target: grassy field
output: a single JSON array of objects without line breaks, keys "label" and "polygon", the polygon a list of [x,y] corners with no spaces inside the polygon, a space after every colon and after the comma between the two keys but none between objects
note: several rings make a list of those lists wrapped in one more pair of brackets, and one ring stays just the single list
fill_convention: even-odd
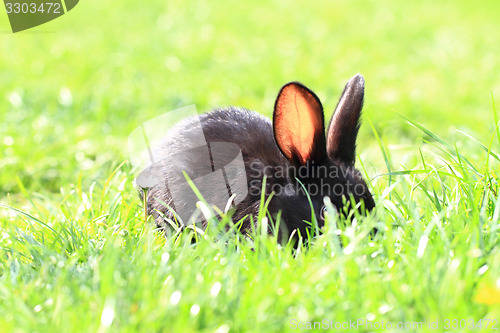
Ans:
[{"label": "grassy field", "polygon": [[[11,35],[6,13],[0,10],[0,307],[0,332],[253,332],[296,331],[308,322],[361,324],[345,327],[351,331],[436,332],[493,331],[494,320],[500,321],[500,208],[499,189],[500,135],[496,126],[500,112],[500,35],[498,29],[500,5],[499,1],[325,1],[321,2],[263,1],[83,1],[67,15],[34,29]],[[194,245],[189,232],[166,240],[144,221],[144,211],[132,183],[135,174],[128,162],[127,137],[142,122],[170,110],[194,103],[199,111],[227,105],[244,106],[270,116],[277,91],[286,81],[299,80],[317,92],[330,116],[346,80],[359,71],[366,79],[365,109],[359,140],[358,166],[369,181],[377,203],[376,212],[346,227],[332,218],[321,235],[295,253],[265,235],[265,228],[255,231],[254,242],[210,228]],[[373,238],[366,236],[374,225],[381,231]],[[439,326],[437,330],[429,328],[429,321]],[[407,329],[395,328],[400,321]]]}]

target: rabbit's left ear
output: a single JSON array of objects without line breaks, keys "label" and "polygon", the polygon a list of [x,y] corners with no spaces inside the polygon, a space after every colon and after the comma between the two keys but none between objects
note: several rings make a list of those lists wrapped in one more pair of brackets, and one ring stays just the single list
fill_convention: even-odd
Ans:
[{"label": "rabbit's left ear", "polygon": [[354,165],[355,161],[356,140],[360,124],[359,121],[363,105],[364,95],[364,79],[362,75],[358,74],[349,80],[345,87],[329,125],[327,133],[327,152],[330,159],[339,160],[349,165]]},{"label": "rabbit's left ear", "polygon": [[288,160],[295,165],[305,165],[307,161],[311,161],[319,163],[326,157],[326,147],[324,129],[324,122],[323,109],[321,103],[316,95],[306,87],[297,82],[291,82],[282,87],[275,102],[273,118],[274,135],[277,145]]}]

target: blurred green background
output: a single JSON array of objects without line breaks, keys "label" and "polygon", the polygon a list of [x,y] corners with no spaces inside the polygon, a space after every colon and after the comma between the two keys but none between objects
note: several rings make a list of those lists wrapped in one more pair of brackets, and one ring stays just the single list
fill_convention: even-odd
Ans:
[{"label": "blurred green background", "polygon": [[[114,167],[127,158],[127,136],[140,123],[169,110],[192,104],[204,111],[220,106],[238,105],[270,115],[277,92],[285,82],[299,80],[319,94],[329,118],[347,78],[358,72],[366,77],[366,95],[363,126],[360,133],[359,150],[372,175],[386,172],[370,122],[387,145],[396,163],[410,163],[406,156],[418,156],[416,145],[422,138],[420,132],[409,125],[400,115],[404,115],[423,124],[437,134],[454,142],[460,135],[456,130],[464,130],[487,144],[494,130],[492,95],[498,98],[500,91],[499,66],[500,36],[499,32],[500,2],[496,1],[302,1],[118,1],[81,1],[75,9],[58,19],[25,32],[12,35],[5,11],[0,11],[0,196],[10,195],[15,202],[22,183],[28,190],[46,195],[56,195],[60,188],[81,180],[86,184],[107,178]],[[476,148],[470,148],[470,155],[474,156]]]}]

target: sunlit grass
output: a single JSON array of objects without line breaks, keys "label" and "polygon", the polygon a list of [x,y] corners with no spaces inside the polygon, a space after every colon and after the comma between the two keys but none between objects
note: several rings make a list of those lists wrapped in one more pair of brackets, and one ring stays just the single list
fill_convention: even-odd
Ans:
[{"label": "sunlit grass", "polygon": [[[314,237],[308,247],[281,246],[264,230],[256,229],[250,238],[243,237],[233,229],[226,233],[218,226],[201,233],[188,229],[166,240],[148,224],[144,224],[142,207],[131,185],[131,174],[122,164],[109,178],[86,189],[78,187],[62,194],[58,209],[51,212],[33,205],[29,213],[2,205],[4,219],[0,243],[4,252],[1,263],[0,314],[2,327],[30,331],[70,331],[105,330],[108,324],[113,331],[181,331],[227,329],[238,331],[272,331],[291,330],[296,322],[332,320],[341,322],[358,319],[389,322],[412,321],[427,324],[429,320],[498,318],[499,300],[488,296],[500,292],[499,214],[498,178],[492,162],[486,163],[487,151],[478,162],[467,162],[460,151],[448,151],[449,145],[432,132],[427,132],[435,138],[435,147],[422,154],[420,163],[412,169],[392,171],[392,186],[388,185],[387,175],[372,180],[372,189],[377,199],[377,210],[367,218],[357,216],[353,224],[338,228],[346,223],[329,217],[322,234]],[[380,230],[372,239],[369,235],[374,225]],[[231,223],[227,218],[220,223]]]}]

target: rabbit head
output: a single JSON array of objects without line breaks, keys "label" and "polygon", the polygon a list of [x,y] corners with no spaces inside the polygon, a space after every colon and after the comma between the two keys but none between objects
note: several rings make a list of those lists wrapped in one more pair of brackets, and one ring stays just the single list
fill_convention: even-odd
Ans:
[{"label": "rabbit head", "polygon": [[[356,140],[359,128],[364,95],[364,78],[358,74],[347,83],[325,134],[324,116],[322,104],[314,92],[297,82],[290,82],[282,87],[275,102],[273,118],[273,127],[275,141],[281,152],[288,161],[287,174],[281,183],[285,188],[274,190],[274,196],[270,203],[270,211],[281,211],[281,218],[289,232],[295,229],[305,233],[305,225],[303,221],[311,221],[312,213],[310,208],[312,204],[319,225],[321,226],[325,214],[324,197],[328,197],[340,213],[344,210],[343,204],[353,198],[360,211],[370,211],[375,205],[371,194],[359,171],[354,168],[356,152]],[[311,201],[307,197],[306,190]]]}]

